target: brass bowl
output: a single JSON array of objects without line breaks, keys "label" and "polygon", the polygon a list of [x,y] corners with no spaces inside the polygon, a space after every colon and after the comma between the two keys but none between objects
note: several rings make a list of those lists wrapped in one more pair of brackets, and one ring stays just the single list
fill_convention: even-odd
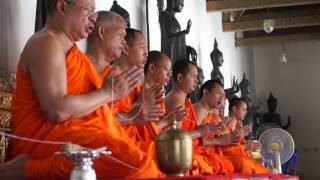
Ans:
[{"label": "brass bowl", "polygon": [[191,168],[192,162],[192,152],[193,154],[192,145],[192,139],[189,133],[184,131],[173,128],[169,130],[160,134],[156,139],[156,148],[158,164],[161,171],[165,173],[169,176],[182,176]]}]

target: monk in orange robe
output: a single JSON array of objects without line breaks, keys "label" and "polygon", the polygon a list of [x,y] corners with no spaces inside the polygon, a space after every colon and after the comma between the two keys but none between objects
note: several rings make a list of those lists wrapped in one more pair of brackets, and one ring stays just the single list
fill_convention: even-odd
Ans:
[{"label": "monk in orange robe", "polygon": [[173,79],[174,85],[172,91],[167,95],[166,100],[166,105],[168,109],[174,108],[181,105],[185,106],[187,113],[187,117],[183,121],[178,123],[177,127],[190,132],[190,134],[193,139],[193,163],[192,168],[189,172],[190,175],[199,175],[214,174],[233,173],[232,164],[230,169],[225,169],[222,167],[221,158],[213,154],[206,154],[203,147],[203,141],[201,137],[213,131],[215,132],[218,128],[215,126],[205,126],[199,127],[197,124],[196,114],[194,109],[190,101],[187,97],[187,94],[193,91],[197,83],[197,66],[188,60],[179,60],[174,64],[173,69]]},{"label": "monk in orange robe", "polygon": [[[229,122],[227,128],[229,133],[238,132],[242,138],[240,142],[233,146],[227,148],[227,147],[223,148],[223,155],[233,162],[235,168],[235,172],[246,174],[256,174],[269,173],[268,169],[264,167],[261,163],[256,162],[255,160],[251,160],[249,155],[242,145],[247,142],[243,138],[249,134],[249,127],[247,126],[241,127],[241,121],[245,118],[247,110],[247,104],[245,100],[237,97],[230,101],[229,108]],[[249,148],[259,148],[260,144],[258,143],[251,143],[246,145]]]},{"label": "monk in orange robe", "polygon": [[[150,88],[156,84],[159,84],[164,89],[168,84],[170,80],[172,71],[171,68],[172,67],[170,58],[165,54],[158,51],[150,51],[144,68],[145,70],[145,79],[143,87],[147,89]],[[172,115],[177,121],[181,121],[185,118],[186,114],[185,108],[182,106],[172,111],[167,111],[163,100],[159,104],[166,114],[163,118],[156,122],[152,122],[144,126],[138,125],[137,128],[140,134],[143,139],[150,139],[155,140],[155,138],[160,132],[165,130],[168,126],[167,118]],[[164,98],[164,95],[159,98]]]},{"label": "monk in orange robe", "polygon": [[[231,161],[234,167],[235,173],[250,174],[255,174],[268,173],[268,170],[260,164],[253,160],[251,160],[248,154],[242,146],[245,142],[244,138],[249,132],[248,126],[240,128],[240,119],[244,119],[246,112],[246,103],[242,104],[239,100],[235,105],[235,100],[231,101],[229,106],[229,110],[231,117],[224,121],[223,123],[225,127],[224,131],[220,134],[212,134],[205,139],[206,151],[208,153],[215,152],[227,159]],[[215,124],[222,121],[223,117],[217,114],[209,113],[202,123],[206,124],[210,123]],[[216,110],[213,112],[219,112],[219,106],[223,105],[224,98],[222,96],[219,102],[213,109]],[[220,89],[217,89],[216,94],[222,94],[223,90],[222,84]]]},{"label": "monk in orange robe", "polygon": [[[146,87],[142,87],[144,78],[142,75],[140,86],[135,87],[133,91],[130,92],[129,95],[122,99],[112,103],[112,108],[114,109],[115,115],[122,125],[124,125],[129,136],[137,140],[138,141],[142,140],[153,141],[148,138],[143,138],[141,134],[141,128],[148,125],[150,122],[157,121],[164,115],[164,111],[159,105],[163,93],[161,85],[155,85],[147,89]],[[125,38],[126,42],[124,47],[122,56],[113,64],[113,68],[119,73],[128,68],[136,66],[143,67],[146,63],[148,54],[147,49],[146,41],[142,32],[138,30],[130,28],[127,28]],[[140,132],[136,127],[140,126]]]},{"label": "monk in orange robe", "polygon": [[[12,119],[11,124],[12,130],[15,135],[34,139],[50,141],[69,142],[93,149],[107,146],[113,157],[136,168],[134,169],[103,155],[93,162],[98,179],[129,177],[139,178],[152,177],[158,177],[161,173],[157,168],[154,160],[137,147],[134,141],[129,138],[123,128],[113,117],[106,103],[119,99],[127,95],[138,83],[137,79],[144,71],[140,68],[133,68],[122,73],[118,76],[105,79],[103,83],[95,68],[86,56],[76,47],[75,42],[86,37],[91,31],[97,15],[93,15],[95,4],[94,0],[78,0],[67,3],[60,1],[49,1],[48,6],[48,17],[45,28],[31,37],[21,55],[17,71],[17,86],[13,96],[12,105]],[[69,179],[72,168],[72,161],[61,155],[54,154],[61,150],[61,145],[37,143],[20,140],[11,139],[11,153],[12,161],[0,166],[0,172],[3,179]],[[104,25],[115,26],[114,31],[106,32],[100,31],[104,37],[125,34],[125,21],[117,14],[106,12],[99,12],[97,16],[109,19],[112,22]],[[105,54],[107,59],[117,59],[121,52],[117,54],[117,50],[122,48],[123,36],[117,40],[112,42],[115,48]],[[25,154],[31,159],[21,158],[20,154]],[[111,78],[114,83],[111,84]],[[113,92],[113,98],[110,97]]]}]

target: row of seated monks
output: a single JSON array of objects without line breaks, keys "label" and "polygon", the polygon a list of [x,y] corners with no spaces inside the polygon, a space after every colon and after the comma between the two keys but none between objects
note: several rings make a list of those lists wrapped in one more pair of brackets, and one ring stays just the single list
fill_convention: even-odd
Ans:
[{"label": "row of seated monks", "polygon": [[[53,0],[47,2],[48,16],[45,27],[30,38],[23,49],[17,69],[17,80],[12,102],[12,131],[15,136],[58,143],[39,143],[15,139],[10,140],[8,161],[0,166],[1,179],[69,179],[74,164],[63,155],[56,154],[61,150],[62,142],[70,142],[91,149],[96,149],[105,146],[112,152],[112,157],[125,163],[121,163],[107,156],[101,156],[93,162],[98,179],[117,178],[154,178],[166,176],[158,169],[155,151],[155,139],[157,135],[168,128],[167,118],[173,117],[179,122],[177,127],[190,132],[193,139],[193,160],[192,167],[185,175],[212,175],[234,173],[256,174],[269,172],[266,168],[250,159],[242,145],[245,141],[244,137],[248,134],[248,127],[241,127],[240,122],[246,114],[246,102],[240,99],[234,99],[230,104],[230,116],[225,122],[220,110],[224,107],[225,95],[223,86],[216,81],[210,80],[204,83],[201,88],[201,100],[193,105],[187,96],[197,85],[197,66],[187,59],[179,60],[173,66],[168,56],[157,51],[147,52],[146,43],[143,33],[137,30],[126,28],[125,22],[120,15],[106,11],[95,12],[95,0]],[[74,44],[81,39],[87,39],[87,49],[85,54]],[[164,89],[172,75],[174,86],[164,99]]]}]

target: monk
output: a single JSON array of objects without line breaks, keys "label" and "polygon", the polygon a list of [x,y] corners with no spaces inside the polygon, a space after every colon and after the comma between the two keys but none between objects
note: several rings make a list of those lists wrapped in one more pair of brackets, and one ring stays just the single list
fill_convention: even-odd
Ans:
[{"label": "monk", "polygon": [[239,173],[248,174],[256,174],[269,173],[268,169],[264,167],[261,163],[257,163],[255,160],[251,160],[249,155],[242,145],[242,144],[246,144],[246,147],[253,149],[261,147],[259,143],[247,143],[244,139],[245,136],[249,135],[249,127],[247,126],[241,127],[241,121],[245,118],[247,110],[247,104],[245,100],[240,98],[235,97],[230,101],[229,108],[229,122],[227,128],[229,129],[230,133],[239,131],[238,132],[242,138],[240,142],[233,146],[229,147],[223,147],[223,155],[227,158],[232,161],[235,168],[235,172]]},{"label": "monk", "polygon": [[[138,78],[144,71],[140,68],[133,68],[114,77],[110,77],[101,82],[99,75],[90,61],[75,45],[76,41],[86,38],[93,28],[96,18],[94,13],[95,5],[95,0],[76,0],[72,1],[50,0],[48,4],[48,18],[44,28],[29,39],[21,55],[17,71],[17,86],[13,96],[12,105],[12,120],[11,124],[12,130],[15,135],[34,139],[50,141],[69,142],[88,148],[95,149],[106,145],[112,152],[112,156],[124,163],[120,163],[106,156],[102,156],[93,162],[98,179],[132,177],[136,178],[157,177],[161,174],[157,168],[154,160],[137,147],[135,143],[128,136],[120,124],[112,117],[112,113],[105,104],[124,97],[139,83]],[[0,166],[1,179],[69,179],[70,173],[73,167],[72,161],[61,155],[54,154],[61,150],[61,145],[37,143],[12,139],[10,155],[14,160]],[[107,13],[106,17],[117,20],[121,21],[114,21],[114,26],[118,26],[116,31],[111,32],[114,36],[124,33],[125,23],[121,17],[114,14]],[[118,45],[116,49],[121,48],[123,39],[119,37],[119,41],[112,42]],[[28,158],[20,155],[26,154]],[[114,56],[114,50],[111,55]]]},{"label": "monk", "polygon": [[[156,84],[161,85],[165,89],[169,82],[172,74],[172,67],[170,58],[165,54],[158,51],[150,51],[144,68],[145,75],[145,79],[143,87],[146,89],[150,88]],[[140,134],[143,139],[150,139],[154,140],[157,135],[162,131],[163,131],[168,127],[168,123],[167,118],[162,118],[156,122],[152,122],[147,125],[143,126],[139,125],[138,130]],[[178,122],[184,119],[186,115],[186,112],[183,106],[181,106],[176,109],[172,111],[168,112],[163,101],[159,103],[159,104],[166,113],[166,117],[173,116]]]},{"label": "monk", "polygon": [[166,100],[166,105],[168,109],[171,109],[179,106],[184,105],[187,111],[187,117],[183,121],[178,123],[177,126],[182,129],[190,132],[190,134],[194,140],[193,143],[193,163],[192,168],[189,172],[190,175],[220,174],[227,173],[232,173],[232,168],[227,170],[223,168],[219,157],[214,155],[206,154],[203,147],[203,142],[202,137],[212,132],[216,132],[220,129],[213,125],[198,126],[195,111],[187,95],[189,93],[193,91],[197,84],[197,65],[188,60],[179,60],[174,64],[173,69],[173,78],[174,86],[172,91],[167,95]]},{"label": "monk", "polygon": [[[158,105],[162,101],[164,92],[162,86],[159,84],[154,84],[153,86],[146,88],[147,87],[142,88],[144,76],[140,76],[141,83],[132,90],[129,95],[121,99],[122,100],[115,101],[110,104],[114,110],[114,114],[122,125],[124,125],[129,136],[138,141],[145,139],[140,135],[136,125],[142,125],[150,123],[148,122],[158,121],[165,113],[162,107]],[[116,72],[120,73],[127,69],[135,66],[144,67],[147,60],[148,53],[147,52],[147,47],[145,38],[142,32],[138,30],[130,28],[126,28],[125,44],[122,56],[112,65]]]}]

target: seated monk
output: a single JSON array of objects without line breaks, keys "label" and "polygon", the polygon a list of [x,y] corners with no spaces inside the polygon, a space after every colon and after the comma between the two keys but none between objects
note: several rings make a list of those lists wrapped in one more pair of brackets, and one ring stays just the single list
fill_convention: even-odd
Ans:
[{"label": "seated monk", "polygon": [[[159,84],[164,89],[168,84],[170,80],[172,71],[171,68],[172,67],[170,58],[165,54],[158,51],[150,51],[144,69],[145,75],[145,79],[144,83],[143,88],[147,89],[150,88],[156,84]],[[145,140],[155,140],[155,137],[168,126],[167,119],[163,118],[156,122],[152,122],[145,125],[137,125],[137,128],[141,137]],[[162,109],[167,112],[166,117],[173,115],[176,120],[179,121],[184,119],[186,114],[186,110],[182,106],[175,110],[168,113],[162,100],[159,104]]]},{"label": "seated monk", "polygon": [[[211,111],[212,109],[220,107],[221,103],[222,105],[224,100],[225,95],[224,90],[222,85],[219,81],[213,80],[207,80],[200,88],[200,101],[194,104],[193,105],[196,113],[197,125],[211,124],[212,123],[207,123],[205,122],[210,121],[215,118],[211,115]],[[208,154],[217,156],[220,158],[222,169],[232,171],[233,167],[232,162],[225,158],[224,158],[222,153],[218,151],[216,146],[208,144],[208,138],[212,135],[207,136],[203,138],[205,148],[205,152]],[[212,119],[207,119],[210,118]]]},{"label": "seated monk", "polygon": [[[124,125],[127,132],[129,136],[139,141],[143,139],[143,137],[141,137],[136,125],[140,124],[144,125],[150,122],[154,121],[158,121],[164,114],[163,108],[158,105],[162,100],[163,93],[162,86],[158,84],[154,84],[154,85],[148,88],[141,88],[142,82],[137,86],[130,92],[128,96],[119,100],[115,101],[110,104],[114,110],[115,115],[121,124]],[[116,73],[120,73],[127,69],[135,66],[144,67],[148,57],[146,41],[142,32],[138,30],[130,28],[126,28],[125,44],[122,56],[114,63],[112,68],[115,68]],[[141,79],[143,82],[144,77],[141,75]]]},{"label": "seated monk", "polygon": [[[240,128],[240,123],[239,119],[244,119],[246,111],[246,107],[241,107],[242,110],[240,112],[240,108],[230,108],[235,106],[234,102],[231,101],[229,107],[229,113],[233,114],[232,111],[237,111],[237,118],[236,122],[233,118],[229,118],[226,120],[224,120],[223,125],[226,128],[222,134],[212,134],[205,139],[206,151],[208,153],[215,152],[227,159],[231,161],[234,167],[235,174],[236,173],[251,174],[255,174],[268,173],[268,170],[260,164],[255,161],[250,159],[248,154],[242,146],[244,142],[244,137],[248,135],[249,131],[249,127],[247,126]],[[218,120],[221,116],[217,114],[210,113],[207,117],[204,123],[211,123],[216,124]],[[219,105],[214,107],[212,112],[219,112]],[[223,88],[221,85],[220,92],[221,93],[223,92]],[[224,104],[220,103],[220,106]],[[236,126],[239,129],[235,129]]]},{"label": "seated monk", "polygon": [[227,173],[232,173],[232,168],[226,170],[227,172],[223,169],[221,158],[212,154],[206,154],[203,147],[203,143],[202,136],[218,130],[217,126],[212,125],[208,125],[200,127],[197,124],[196,114],[190,100],[188,99],[187,94],[193,91],[197,84],[197,65],[188,60],[179,60],[174,64],[173,69],[173,79],[174,85],[172,91],[167,95],[166,100],[166,106],[168,109],[172,109],[182,105],[184,105],[187,111],[187,117],[183,121],[178,123],[177,126],[182,129],[190,132],[191,135],[194,140],[193,143],[193,163],[192,168],[189,172],[190,175],[220,174]]},{"label": "seated monk", "polygon": [[[136,79],[144,72],[141,68],[133,68],[114,77],[109,77],[103,81],[90,61],[76,46],[75,42],[87,37],[93,28],[96,18],[94,14],[95,0],[84,0],[66,1],[50,0],[48,4],[48,17],[45,27],[30,38],[21,55],[17,71],[17,83],[12,102],[12,118],[11,125],[14,135],[40,140],[64,142],[70,142],[88,148],[94,149],[106,146],[112,152],[112,156],[119,160],[137,168],[131,168],[124,164],[102,155],[94,161],[94,168],[99,179],[133,177],[134,178],[159,177],[160,173],[154,160],[141,150],[137,146],[128,136],[120,124],[113,118],[112,113],[105,104],[124,97],[140,82]],[[69,179],[70,174],[74,164],[63,155],[54,154],[61,150],[61,145],[37,143],[21,140],[11,139],[11,148],[10,155],[13,160],[0,166],[1,179]],[[125,21],[118,15],[106,12],[103,18],[109,18],[116,30],[109,32],[114,36],[125,33]],[[123,38],[113,42],[118,47],[115,49],[121,49]],[[111,60],[118,58],[114,51],[107,53]],[[107,31],[101,31],[101,35],[106,35]],[[19,156],[24,154],[28,156]]]},{"label": "seated monk", "polygon": [[[256,174],[269,173],[268,169],[264,167],[261,163],[259,163],[254,160],[250,159],[248,152],[244,148],[241,144],[245,144],[246,143],[244,139],[245,136],[249,135],[249,127],[247,126],[241,127],[241,121],[245,118],[247,110],[247,104],[245,100],[237,97],[231,100],[229,106],[229,123],[227,124],[227,128],[230,132],[230,133],[234,132],[238,132],[242,138],[241,142],[240,142],[233,146],[229,147],[223,147],[223,155],[227,158],[232,161],[235,168],[235,172],[239,173],[248,174]],[[255,148],[259,148],[260,143],[250,143],[250,148],[254,149]]]}]

